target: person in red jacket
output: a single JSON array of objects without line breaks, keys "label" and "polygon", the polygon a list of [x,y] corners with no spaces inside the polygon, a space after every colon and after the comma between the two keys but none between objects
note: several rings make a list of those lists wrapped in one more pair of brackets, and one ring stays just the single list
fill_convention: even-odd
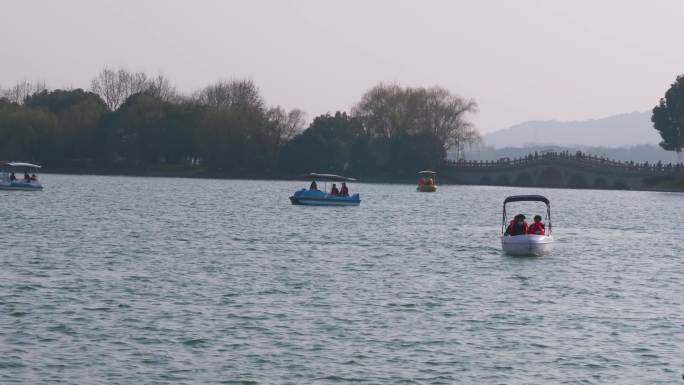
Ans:
[{"label": "person in red jacket", "polygon": [[528,225],[523,214],[517,214],[514,218],[509,224],[506,230],[505,235],[513,236],[518,235],[523,235],[528,233]]},{"label": "person in red jacket", "polygon": [[339,195],[339,191],[336,185],[336,183],[335,185],[333,182],[332,187],[330,194],[333,195]]},{"label": "person in red jacket", "polygon": [[530,226],[528,230],[528,234],[544,235],[545,233],[545,226],[540,215],[536,215],[534,218],[534,223]]},{"label": "person in red jacket", "polygon": [[349,192],[348,187],[347,187],[345,182],[342,182],[341,188],[339,194],[339,195],[347,197],[349,196]]}]

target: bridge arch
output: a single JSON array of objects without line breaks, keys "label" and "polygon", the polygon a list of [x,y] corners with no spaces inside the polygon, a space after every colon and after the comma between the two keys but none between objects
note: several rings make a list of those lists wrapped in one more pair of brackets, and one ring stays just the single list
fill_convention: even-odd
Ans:
[{"label": "bridge arch", "polygon": [[628,189],[628,188],[625,182],[621,180],[618,180],[614,182],[612,188],[615,189],[619,189],[621,190]]},{"label": "bridge arch", "polygon": [[522,172],[518,174],[517,175],[514,182],[516,186],[533,186],[535,185],[534,180],[532,176],[529,172]]},{"label": "bridge arch", "polygon": [[572,188],[584,188],[589,187],[589,185],[585,176],[581,174],[575,174],[570,177],[570,178],[567,185]]},{"label": "bridge arch", "polygon": [[511,185],[510,180],[506,175],[499,175],[496,180],[496,185],[503,186],[507,186]]},{"label": "bridge arch", "polygon": [[540,175],[538,179],[538,184],[545,186],[562,186],[564,181],[563,173],[558,168],[554,167],[547,167],[542,170]]},{"label": "bridge arch", "polygon": [[604,189],[608,188],[608,184],[605,178],[601,177],[599,177],[594,180],[593,187],[597,189]]}]

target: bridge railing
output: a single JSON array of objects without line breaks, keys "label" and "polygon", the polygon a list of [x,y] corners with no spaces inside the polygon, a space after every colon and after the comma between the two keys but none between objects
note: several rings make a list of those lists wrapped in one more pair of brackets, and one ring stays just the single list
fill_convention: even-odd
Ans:
[{"label": "bridge railing", "polygon": [[534,153],[523,157],[511,159],[509,158],[504,158],[494,161],[466,161],[468,160],[449,161],[448,164],[459,168],[488,169],[507,169],[533,165],[546,164],[552,162],[571,163],[577,166],[590,168],[594,170],[599,169],[612,172],[631,173],[636,173],[652,175],[659,175],[684,174],[684,164],[680,163],[672,164],[673,163],[664,164],[660,162],[654,163],[643,162],[645,163],[625,162],[580,152],[573,153],[567,152],[545,152],[543,153]]}]

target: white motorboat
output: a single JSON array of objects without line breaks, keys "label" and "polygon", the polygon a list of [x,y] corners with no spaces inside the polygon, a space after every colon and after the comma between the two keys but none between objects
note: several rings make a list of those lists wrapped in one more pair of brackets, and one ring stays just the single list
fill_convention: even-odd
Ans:
[{"label": "white motorboat", "polygon": [[[12,190],[35,191],[42,190],[43,188],[36,175],[36,171],[41,168],[41,166],[29,163],[19,162],[0,162],[0,190]],[[15,174],[24,172],[18,176]]]},{"label": "white motorboat", "polygon": [[[539,195],[518,195],[508,197],[504,200],[503,209],[502,235],[501,239],[503,251],[508,255],[523,256],[542,256],[551,253],[553,242],[550,206],[550,202],[546,197]],[[546,228],[543,235],[532,234],[507,235],[506,232],[508,221],[506,209],[506,205],[513,202],[542,202],[546,204]]]}]

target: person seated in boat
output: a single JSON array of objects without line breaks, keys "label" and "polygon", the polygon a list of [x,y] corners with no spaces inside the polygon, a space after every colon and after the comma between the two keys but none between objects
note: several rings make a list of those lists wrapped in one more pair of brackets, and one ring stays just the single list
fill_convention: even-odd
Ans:
[{"label": "person seated in boat", "polygon": [[17,179],[14,172],[11,172],[10,177],[10,181],[16,181]]},{"label": "person seated in boat", "polygon": [[524,235],[528,233],[528,225],[523,214],[517,214],[514,218],[509,224],[506,230],[505,235],[513,236],[520,235]]},{"label": "person seated in boat", "polygon": [[35,173],[31,175],[31,181],[37,181],[38,179],[38,178]]},{"label": "person seated in boat", "polygon": [[426,183],[426,182],[425,178],[421,177],[418,182],[418,185],[421,186],[425,185]]},{"label": "person seated in boat", "polygon": [[433,179],[430,176],[426,181],[426,183],[425,184],[429,186],[432,186],[434,183]]},{"label": "person seated in boat", "polygon": [[317,184],[315,180],[311,182],[309,190],[318,190]]},{"label": "person seated in boat", "polygon": [[528,233],[529,234],[544,235],[545,233],[545,226],[540,215],[535,215],[533,224],[529,226]]},{"label": "person seated in boat", "polygon": [[333,195],[339,195],[340,193],[336,185],[333,182],[330,194]]},{"label": "person seated in boat", "polygon": [[342,196],[348,197],[349,195],[349,191],[347,186],[345,182],[342,182],[342,184],[340,190],[339,195]]},{"label": "person seated in boat", "polygon": [[26,182],[30,182],[31,180],[29,175],[28,172],[25,172],[24,175],[24,181]]}]

